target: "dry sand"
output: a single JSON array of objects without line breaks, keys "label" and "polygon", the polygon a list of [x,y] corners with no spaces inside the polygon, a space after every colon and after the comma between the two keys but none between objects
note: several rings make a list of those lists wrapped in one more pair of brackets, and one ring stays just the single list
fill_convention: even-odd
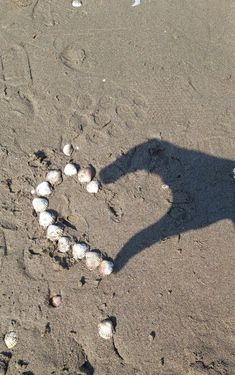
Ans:
[{"label": "dry sand", "polygon": [[[73,8],[69,0],[0,0],[0,75],[1,179],[0,254],[1,276],[0,303],[0,361],[7,366],[7,375],[76,375],[80,374],[117,375],[230,375],[235,374],[235,302],[234,263],[235,234],[231,218],[234,214],[234,200],[228,200],[230,207],[222,220],[166,237],[130,259],[118,272],[100,281],[98,274],[90,272],[80,263],[72,264],[56,252],[52,244],[47,241],[31,206],[31,189],[45,177],[48,166],[62,167],[68,159],[61,152],[61,146],[69,141],[80,148],[72,156],[81,166],[92,162],[98,173],[117,157],[150,138],[160,139],[188,150],[193,149],[226,160],[234,159],[234,134],[235,112],[234,99],[235,21],[234,2],[230,0],[143,0],[140,6],[131,8],[131,0],[84,0],[81,8]],[[137,167],[137,170],[113,183],[104,186],[96,196],[90,195],[73,179],[65,178],[50,200],[50,205],[75,226],[68,231],[88,240],[92,247],[100,249],[113,259],[130,237],[159,220],[171,207],[171,193],[162,189],[163,179]],[[116,319],[116,331],[113,341],[102,340],[97,333],[98,322],[109,316]],[[19,339],[15,348],[9,351],[2,340],[9,330],[17,331]],[[227,170],[219,176],[229,188],[229,198],[235,185],[231,173]],[[63,304],[58,310],[49,306],[49,298],[54,294],[62,294]],[[215,174],[208,170],[209,189],[216,185]],[[222,203],[228,196],[222,191]],[[176,211],[175,227],[180,219]]]}]

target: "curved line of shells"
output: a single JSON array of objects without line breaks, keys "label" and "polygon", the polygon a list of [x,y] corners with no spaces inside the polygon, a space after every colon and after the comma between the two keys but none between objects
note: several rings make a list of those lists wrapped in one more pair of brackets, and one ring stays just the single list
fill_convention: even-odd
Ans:
[{"label": "curved line of shells", "polygon": [[[38,215],[39,225],[43,227],[46,231],[47,238],[51,241],[57,244],[58,251],[62,253],[66,253],[72,250],[72,256],[77,261],[84,259],[87,267],[90,270],[94,270],[98,269],[100,274],[104,276],[112,274],[114,263],[104,258],[99,250],[90,250],[89,245],[84,242],[78,241],[64,235],[64,227],[61,223],[57,222],[57,215],[55,211],[48,209],[49,205],[48,197],[54,190],[55,186],[61,184],[63,180],[61,170],[57,169],[48,170],[46,177],[46,181],[41,182],[31,193],[37,195],[37,197],[33,198],[32,204],[35,211]],[[86,185],[86,189],[88,193],[94,194],[98,193],[100,187],[100,183],[95,177],[95,173],[94,168],[90,165],[87,167],[79,170],[75,164],[70,162],[71,163],[66,164],[63,171],[65,176],[77,176],[79,182]],[[114,326],[111,319],[105,319],[98,324],[98,332],[101,337],[105,339],[109,339],[113,336]],[[10,331],[5,335],[4,340],[7,348],[11,349],[17,344],[18,338],[16,332]],[[58,308],[62,302],[62,297],[57,295],[51,298],[51,305]],[[74,150],[73,146],[70,144],[66,144],[63,148],[63,153],[67,156],[71,156]]]}]

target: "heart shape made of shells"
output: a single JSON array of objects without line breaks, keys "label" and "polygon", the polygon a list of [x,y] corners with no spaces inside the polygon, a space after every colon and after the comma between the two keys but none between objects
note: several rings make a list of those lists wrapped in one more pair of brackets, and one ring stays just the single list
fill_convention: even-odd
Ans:
[{"label": "heart shape made of shells", "polygon": [[[38,215],[39,225],[43,227],[46,231],[46,235],[49,240],[56,243],[58,251],[62,253],[66,253],[72,250],[72,256],[76,261],[84,259],[87,267],[90,270],[94,270],[98,269],[100,274],[103,276],[109,275],[112,273],[114,265],[112,261],[105,259],[101,252],[94,250],[90,250],[88,244],[80,241],[74,240],[68,236],[64,235],[64,226],[59,222],[57,222],[57,216],[55,211],[48,209],[49,205],[49,201],[48,197],[53,191],[56,185],[62,184],[62,171],[58,169],[52,169],[54,170],[49,170],[46,176],[46,181],[40,182],[32,193],[37,195],[37,197],[33,198],[32,204],[35,211]],[[90,165],[84,168],[78,169],[76,165],[70,162],[71,163],[66,164],[63,170],[64,175],[69,176],[77,176],[79,183],[86,184],[86,189],[88,193],[94,194],[98,193],[100,186],[100,182],[95,177],[95,169]],[[73,146],[70,144],[66,144],[63,148],[63,153],[67,156],[71,156],[74,150]]]}]

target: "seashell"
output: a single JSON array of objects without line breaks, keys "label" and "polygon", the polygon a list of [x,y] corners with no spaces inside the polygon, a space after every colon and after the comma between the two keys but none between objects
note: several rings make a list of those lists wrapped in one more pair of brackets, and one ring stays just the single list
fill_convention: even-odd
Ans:
[{"label": "seashell", "polygon": [[88,245],[86,243],[82,242],[76,242],[72,247],[72,253],[73,257],[75,260],[82,259],[85,257],[86,252],[88,249]]},{"label": "seashell", "polygon": [[8,332],[5,336],[4,340],[6,345],[8,349],[12,349],[17,343],[17,336],[16,332],[10,331],[12,332]]},{"label": "seashell", "polygon": [[94,176],[94,170],[91,166],[87,166],[89,167],[83,168],[80,170],[79,169],[78,175],[78,179],[80,183],[89,183],[92,179]]},{"label": "seashell", "polygon": [[104,339],[108,339],[112,338],[114,329],[112,321],[108,319],[106,319],[99,323],[98,328],[99,335]]},{"label": "seashell", "polygon": [[51,186],[48,181],[45,181],[41,183],[36,187],[36,194],[39,196],[43,196],[41,197],[47,196],[51,194],[53,190]]},{"label": "seashell", "polygon": [[57,308],[61,306],[62,302],[62,297],[60,295],[56,295],[54,296],[50,299],[50,303],[53,307]]},{"label": "seashell", "polygon": [[91,182],[90,181],[86,187],[87,192],[94,194],[98,192],[99,190],[100,184],[98,180],[97,179],[93,179]]},{"label": "seashell", "polygon": [[72,6],[76,8],[79,7],[83,6],[82,5],[81,1],[79,0],[73,0],[72,2]]},{"label": "seashell", "polygon": [[54,224],[56,220],[56,214],[54,212],[50,211],[44,211],[39,214],[39,225],[46,229],[49,225]]},{"label": "seashell", "polygon": [[32,202],[33,207],[35,211],[39,213],[40,212],[42,212],[46,210],[49,204],[49,203],[47,198],[41,198],[37,197],[39,198],[34,198]]},{"label": "seashell", "polygon": [[58,251],[62,253],[65,253],[69,251],[70,249],[71,243],[71,239],[69,237],[63,236],[64,237],[60,237],[58,241]]},{"label": "seashell", "polygon": [[101,254],[99,252],[95,251],[87,251],[85,255],[86,259],[86,265],[89,270],[95,270],[100,264],[102,260]]},{"label": "seashell", "polygon": [[46,180],[52,185],[60,185],[58,184],[62,183],[62,174],[60,170],[58,170],[54,169],[56,170],[51,170],[47,173]]},{"label": "seashell", "polygon": [[71,156],[74,150],[74,146],[73,148],[72,144],[68,144],[64,145],[63,149],[63,153],[67,156]]},{"label": "seashell", "polygon": [[59,240],[60,236],[61,238],[63,234],[63,227],[59,224],[51,224],[53,225],[49,225],[47,229],[47,238],[52,241],[54,241]]},{"label": "seashell", "polygon": [[99,269],[100,274],[105,276],[106,275],[110,275],[112,273],[114,265],[113,262],[107,260],[103,260],[100,264]]},{"label": "seashell", "polygon": [[72,163],[68,163],[65,167],[64,170],[64,174],[68,176],[72,176],[77,174],[77,170],[76,166]]}]

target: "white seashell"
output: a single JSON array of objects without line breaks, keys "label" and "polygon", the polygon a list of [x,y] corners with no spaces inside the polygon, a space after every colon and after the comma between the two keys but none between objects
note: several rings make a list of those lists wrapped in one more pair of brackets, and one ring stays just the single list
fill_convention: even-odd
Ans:
[{"label": "white seashell", "polygon": [[89,183],[92,179],[94,176],[94,170],[91,166],[87,166],[89,167],[83,168],[80,170],[79,169],[78,175],[78,179],[80,183]]},{"label": "white seashell", "polygon": [[39,196],[43,196],[41,197],[47,196],[51,194],[53,190],[50,184],[48,183],[50,182],[45,181],[41,183],[36,187],[36,194]]},{"label": "white seashell", "polygon": [[63,227],[61,225],[57,224],[51,224],[53,225],[49,225],[49,227],[47,229],[47,238],[52,241],[56,241],[59,240],[60,236],[61,238],[63,234]]},{"label": "white seashell", "polygon": [[7,347],[7,348],[12,349],[17,343],[17,334],[15,332],[11,331],[12,332],[7,333],[5,336],[4,340]]},{"label": "white seashell", "polygon": [[58,251],[64,253],[68,252],[70,249],[71,243],[71,239],[69,237],[63,236],[64,237],[60,237],[58,241]]},{"label": "white seashell", "polygon": [[32,188],[31,193],[33,196],[36,192],[36,190],[34,189],[33,190]]},{"label": "white seashell", "polygon": [[47,173],[46,180],[52,185],[60,185],[58,184],[62,183],[62,174],[60,170],[51,170]]},{"label": "white seashell", "polygon": [[99,268],[99,270],[100,274],[105,276],[106,275],[110,275],[112,273],[114,265],[113,262],[107,260],[103,260],[100,265]]},{"label": "white seashell", "polygon": [[112,321],[108,319],[106,319],[99,323],[98,328],[99,335],[104,339],[108,339],[112,338],[114,329]]},{"label": "white seashell", "polygon": [[83,6],[82,5],[81,1],[79,0],[73,0],[72,2],[72,6],[76,8],[79,7]]},{"label": "white seashell", "polygon": [[64,145],[63,149],[63,153],[67,156],[71,156],[74,150],[74,146],[73,148],[72,144],[68,144]]},{"label": "white seashell", "polygon": [[169,185],[165,184],[164,184],[161,186],[163,190],[168,190],[169,189]]},{"label": "white seashell", "polygon": [[90,181],[86,187],[87,192],[95,194],[96,193],[100,190],[99,189],[100,184],[98,180],[97,179],[93,179],[91,182]]},{"label": "white seashell", "polygon": [[72,176],[77,174],[77,170],[76,166],[72,163],[68,163],[65,167],[64,170],[64,174],[68,176]]},{"label": "white seashell", "polygon": [[89,270],[95,270],[100,264],[102,260],[101,254],[99,252],[93,251],[87,251],[85,255],[86,259],[86,265]]},{"label": "white seashell", "polygon": [[34,198],[32,202],[33,207],[35,211],[39,213],[40,212],[42,212],[46,210],[49,204],[48,199],[46,198]]},{"label": "white seashell", "polygon": [[44,211],[39,214],[39,222],[40,226],[41,226],[46,229],[49,225],[54,224],[56,220],[56,214],[54,212],[48,211]]},{"label": "white seashell", "polygon": [[72,253],[73,257],[75,260],[82,259],[85,257],[86,252],[88,249],[88,245],[86,243],[80,242],[76,242],[72,247]]}]

